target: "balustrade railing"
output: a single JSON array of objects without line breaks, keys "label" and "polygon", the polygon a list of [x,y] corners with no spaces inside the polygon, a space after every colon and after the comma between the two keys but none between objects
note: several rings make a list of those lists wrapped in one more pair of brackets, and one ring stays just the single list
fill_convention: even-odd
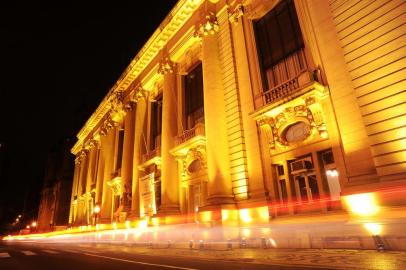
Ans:
[{"label": "balustrade railing", "polygon": [[161,149],[162,148],[158,147],[153,150],[146,152],[148,153],[143,154],[142,159],[142,161],[143,163],[153,158],[161,155]]},{"label": "balustrade railing", "polygon": [[180,135],[176,138],[177,143],[178,145],[183,143],[199,135],[204,136],[205,136],[205,125],[202,123],[197,123],[192,129],[186,130]]}]

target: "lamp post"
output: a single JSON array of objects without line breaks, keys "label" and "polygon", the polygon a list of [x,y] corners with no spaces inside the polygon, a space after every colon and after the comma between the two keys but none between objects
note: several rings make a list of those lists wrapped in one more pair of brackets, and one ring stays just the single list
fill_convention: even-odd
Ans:
[{"label": "lamp post", "polygon": [[31,224],[32,231],[35,232],[36,231],[37,223],[36,221],[33,221]]},{"label": "lamp post", "polygon": [[99,214],[101,209],[99,205],[97,204],[96,203],[93,209],[94,216],[95,218],[95,222],[94,220],[95,225],[97,225],[98,219]]}]

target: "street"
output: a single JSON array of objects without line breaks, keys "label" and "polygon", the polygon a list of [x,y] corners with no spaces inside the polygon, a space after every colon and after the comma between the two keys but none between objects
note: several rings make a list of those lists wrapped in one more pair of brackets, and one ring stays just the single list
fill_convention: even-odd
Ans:
[{"label": "street", "polygon": [[[76,269],[124,269],[177,269],[181,270],[206,269],[214,270],[217,269],[253,269],[257,270],[266,269],[279,269],[284,270],[295,269],[299,270],[303,269],[315,269],[312,266],[306,267],[275,265],[252,263],[241,260],[235,261],[228,259],[211,259],[191,257],[185,257],[166,255],[155,255],[131,252],[131,248],[120,246],[96,245],[72,243],[66,244],[27,242],[0,242],[0,270],[24,270],[65,269],[69,270]],[[319,267],[317,269],[329,269]]]}]

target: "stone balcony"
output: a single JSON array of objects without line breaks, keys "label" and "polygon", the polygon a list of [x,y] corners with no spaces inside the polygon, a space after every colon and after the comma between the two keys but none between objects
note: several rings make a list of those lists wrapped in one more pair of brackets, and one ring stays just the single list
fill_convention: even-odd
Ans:
[{"label": "stone balcony", "polygon": [[258,109],[269,104],[278,104],[283,103],[302,94],[304,89],[310,89],[308,87],[318,82],[316,81],[318,71],[302,70],[298,75],[270,89],[263,92],[255,97],[255,105],[257,109]]},{"label": "stone balcony", "polygon": [[141,159],[141,163],[138,167],[139,170],[144,170],[149,166],[153,164],[160,166],[161,162],[161,147],[156,147],[155,149],[151,150],[146,153],[142,155]]},{"label": "stone balcony", "polygon": [[186,155],[189,151],[189,150],[201,147],[205,148],[206,144],[205,129],[205,124],[202,122],[198,122],[192,129],[186,130],[175,138],[176,142],[176,146],[170,151],[172,155],[177,156],[182,156]]}]

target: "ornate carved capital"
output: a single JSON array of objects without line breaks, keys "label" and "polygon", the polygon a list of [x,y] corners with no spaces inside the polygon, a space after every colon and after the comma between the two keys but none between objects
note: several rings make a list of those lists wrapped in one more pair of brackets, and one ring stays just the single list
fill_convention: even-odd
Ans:
[{"label": "ornate carved capital", "polygon": [[138,102],[142,99],[146,101],[149,95],[149,91],[145,89],[141,86],[139,86],[136,90],[132,99],[134,102]]},{"label": "ornate carved capital", "polygon": [[219,31],[219,24],[216,16],[213,12],[209,12],[205,17],[204,21],[198,26],[194,34],[195,37],[203,38],[204,36],[213,35]]},{"label": "ornate carved capital", "polygon": [[163,59],[159,64],[158,73],[164,75],[168,73],[172,73],[174,72],[175,64],[169,57],[170,56],[167,56],[163,58]]},{"label": "ornate carved capital", "polygon": [[88,140],[85,144],[85,148],[88,149],[93,149],[91,148],[97,147],[98,143],[98,141],[93,139]]},{"label": "ornate carved capital", "polygon": [[132,101],[127,102],[124,106],[124,110],[127,112],[129,112],[133,110],[134,108],[134,103],[136,102]]},{"label": "ornate carved capital", "polygon": [[124,95],[122,91],[118,91],[120,92],[116,92],[110,102],[111,102],[111,110],[110,114],[113,121],[116,122],[121,122],[121,121],[125,115],[126,112],[124,106]]},{"label": "ornate carved capital", "polygon": [[244,14],[244,6],[242,4],[238,4],[237,6],[228,10],[229,20],[231,23],[236,24],[238,23],[240,17],[241,18]]}]

